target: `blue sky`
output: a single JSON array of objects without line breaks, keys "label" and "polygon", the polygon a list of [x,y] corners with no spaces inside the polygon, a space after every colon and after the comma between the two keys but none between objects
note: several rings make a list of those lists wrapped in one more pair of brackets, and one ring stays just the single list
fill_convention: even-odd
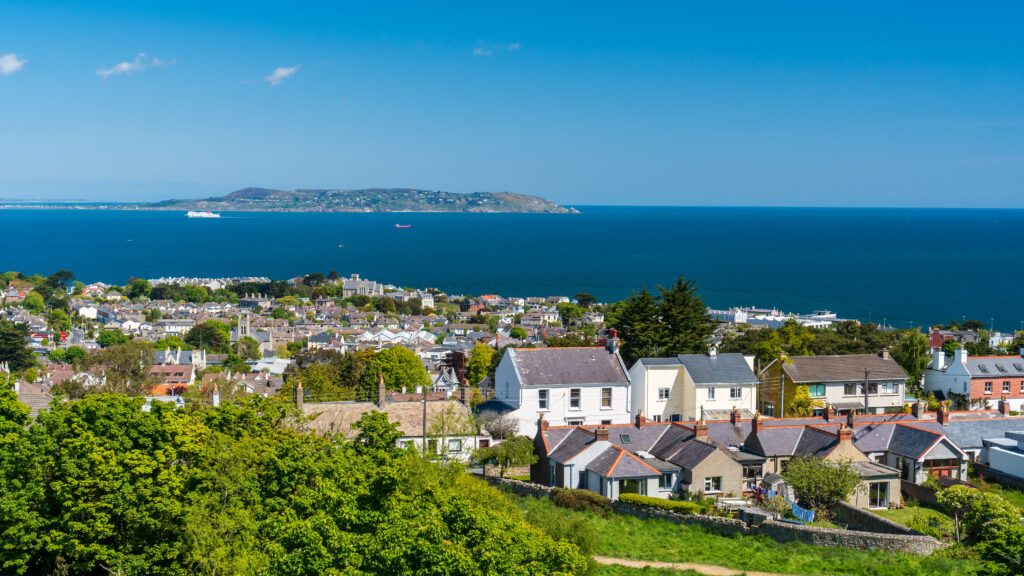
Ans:
[{"label": "blue sky", "polygon": [[663,3],[449,2],[437,7],[421,2],[260,3],[256,2],[4,2],[0,12],[0,198],[149,199],[221,194],[244,186],[315,187],[407,186],[458,191],[505,190],[541,195],[566,204],[592,204],[1024,207],[1024,43],[1021,38],[1024,4],[992,2],[972,10],[964,3],[779,2]]}]

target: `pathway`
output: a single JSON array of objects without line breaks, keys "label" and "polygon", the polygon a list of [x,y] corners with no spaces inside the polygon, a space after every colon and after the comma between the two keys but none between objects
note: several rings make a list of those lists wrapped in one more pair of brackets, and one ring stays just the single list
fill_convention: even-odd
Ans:
[{"label": "pathway", "polygon": [[617,565],[635,568],[663,568],[679,570],[691,570],[706,576],[738,576],[742,575],[753,576],[785,576],[780,574],[764,572],[745,571],[724,567],[692,563],[677,563],[626,559],[598,556],[594,556],[594,560],[601,564],[608,565]]}]

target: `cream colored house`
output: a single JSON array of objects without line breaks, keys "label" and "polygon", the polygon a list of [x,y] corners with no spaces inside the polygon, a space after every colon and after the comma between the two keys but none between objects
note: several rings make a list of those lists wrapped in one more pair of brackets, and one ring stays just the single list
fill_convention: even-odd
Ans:
[{"label": "cream colored house", "polygon": [[698,421],[702,415],[709,420],[729,419],[733,408],[738,409],[742,418],[751,418],[756,410],[758,381],[751,368],[751,361],[742,355],[734,353],[719,354],[713,349],[707,354],[691,354],[665,358],[640,358],[630,370],[632,404],[633,414],[642,414],[656,422]]}]

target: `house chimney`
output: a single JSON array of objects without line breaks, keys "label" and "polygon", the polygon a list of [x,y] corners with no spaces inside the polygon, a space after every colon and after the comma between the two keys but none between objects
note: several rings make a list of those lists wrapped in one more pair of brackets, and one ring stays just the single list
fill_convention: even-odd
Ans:
[{"label": "house chimney", "polygon": [[851,443],[853,439],[854,429],[841,424],[840,424],[840,428],[838,432],[838,438],[840,443]]},{"label": "house chimney", "polygon": [[881,358],[886,360],[890,359],[890,351],[888,347],[883,347],[879,355]]},{"label": "house chimney", "polygon": [[549,422],[545,418],[544,413],[541,413],[538,420],[537,424],[540,431],[544,431],[548,430]]},{"label": "house chimney", "polygon": [[855,409],[851,409],[847,415],[847,423],[846,425],[850,428],[856,428],[856,418]]},{"label": "house chimney", "polygon": [[759,411],[756,411],[753,418],[751,421],[751,433],[755,435],[758,433],[761,425],[761,415]]},{"label": "house chimney", "polygon": [[912,415],[918,419],[924,419],[926,415],[927,409],[927,404],[919,400],[911,405]]},{"label": "house chimney", "polygon": [[825,407],[824,417],[827,422],[830,422],[834,420],[836,416],[835,409],[834,405],[828,402]]},{"label": "house chimney", "polygon": [[730,423],[736,426],[740,419],[740,413],[739,409],[735,406],[733,406],[730,415]]},{"label": "house chimney", "polygon": [[214,382],[212,397],[212,405],[215,407],[219,407],[220,403],[220,395],[218,383]]},{"label": "house chimney", "polygon": [[1022,357],[1024,357],[1024,346],[1022,346],[1019,350],[1019,355]]},{"label": "house chimney", "polygon": [[619,343],[618,332],[616,328],[612,328],[608,330],[606,338],[606,347],[609,353],[613,354],[617,352],[619,348]]},{"label": "house chimney", "polygon": [[954,357],[954,362],[965,364],[968,358],[968,352],[962,345],[956,349]]},{"label": "house chimney", "polygon": [[696,423],[695,430],[696,439],[701,441],[708,442],[708,427],[706,422],[703,418]]},{"label": "house chimney", "polygon": [[304,406],[304,390],[301,381],[297,385],[295,391],[296,396],[295,398],[296,408],[301,412]]},{"label": "house chimney", "polygon": [[635,424],[638,428],[643,426],[647,421],[643,414],[643,410],[638,408],[635,418]]},{"label": "house chimney", "polygon": [[609,431],[607,427],[603,426],[600,426],[595,429],[595,437],[596,441],[608,441],[609,435]]},{"label": "house chimney", "polygon": [[943,370],[945,367],[945,354],[941,347],[934,350],[933,353],[932,369],[939,371]]},{"label": "house chimney", "polygon": [[1010,405],[1007,399],[1006,395],[1002,395],[998,403],[998,410],[1001,415],[1005,417],[1010,415]]},{"label": "house chimney", "polygon": [[949,420],[949,414],[947,405],[947,401],[942,401],[939,406],[937,414],[937,421],[942,425],[946,425]]},{"label": "house chimney", "polygon": [[717,345],[713,344],[709,346],[708,352],[708,356],[711,358],[715,358],[717,355]]},{"label": "house chimney", "polygon": [[377,399],[377,404],[378,408],[383,409],[385,403],[386,397],[386,389],[384,377],[382,372],[378,372],[378,376]]}]

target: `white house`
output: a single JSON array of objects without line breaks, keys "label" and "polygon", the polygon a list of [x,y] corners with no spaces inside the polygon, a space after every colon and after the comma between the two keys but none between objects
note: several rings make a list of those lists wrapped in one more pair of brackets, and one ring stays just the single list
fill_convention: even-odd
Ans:
[{"label": "white house", "polygon": [[939,400],[950,400],[957,408],[977,410],[993,408],[999,399],[1005,399],[1012,411],[1024,411],[1024,350],[1018,355],[985,356],[971,357],[964,348],[958,348],[952,358],[947,358],[941,349],[933,351],[933,359],[924,375],[924,385],[926,392],[934,393]]},{"label": "white house", "polygon": [[739,409],[742,418],[751,418],[756,410],[758,381],[751,368],[751,361],[739,353],[718,354],[713,347],[708,354],[689,354],[666,358],[640,358],[629,371],[632,384],[632,410],[634,414],[642,414],[656,422],[692,421],[700,418],[702,412],[707,420],[728,419],[733,408]]},{"label": "white house", "polygon": [[583,347],[528,349],[508,349],[496,370],[494,403],[508,407],[507,411],[519,422],[518,434],[536,436],[538,417],[543,413],[552,426],[630,423],[630,378],[619,353],[617,339],[610,337],[608,347]]}]

